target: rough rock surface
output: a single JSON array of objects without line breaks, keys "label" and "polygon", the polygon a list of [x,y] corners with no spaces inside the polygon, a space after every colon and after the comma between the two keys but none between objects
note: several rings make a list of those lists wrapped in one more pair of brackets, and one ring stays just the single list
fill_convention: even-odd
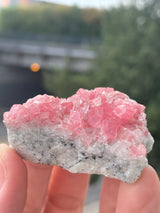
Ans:
[{"label": "rough rock surface", "polygon": [[102,174],[108,177],[116,178],[126,182],[135,182],[140,175],[142,171],[148,164],[146,153],[152,150],[152,146],[154,141],[147,128],[146,123],[146,116],[144,112],[145,107],[130,99],[126,94],[116,91],[111,88],[97,88],[92,90],[79,89],[75,95],[66,99],[61,99],[46,95],[39,95],[29,100],[22,105],[13,105],[10,111],[4,113],[4,122],[8,131],[8,139],[11,147],[15,149],[23,158],[32,162],[60,166],[74,173],[91,173]]}]

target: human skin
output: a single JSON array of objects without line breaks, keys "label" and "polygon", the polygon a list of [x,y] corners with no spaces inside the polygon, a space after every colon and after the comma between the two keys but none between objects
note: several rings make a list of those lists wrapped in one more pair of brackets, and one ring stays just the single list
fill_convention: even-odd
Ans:
[{"label": "human skin", "polygon": [[[82,213],[85,199],[87,192],[90,175],[86,174],[73,174],[59,167],[55,166],[54,167],[35,164],[24,161],[16,152],[4,144],[0,144],[0,212],[7,213],[75,213]],[[128,184],[118,180],[105,177],[102,186],[101,192],[99,213],[160,213],[160,184],[158,176],[152,167],[150,166],[144,169],[140,178],[133,184]]]}]

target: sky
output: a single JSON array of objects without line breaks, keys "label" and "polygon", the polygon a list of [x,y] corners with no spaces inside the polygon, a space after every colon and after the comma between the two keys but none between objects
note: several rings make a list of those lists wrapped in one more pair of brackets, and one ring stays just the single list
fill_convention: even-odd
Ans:
[{"label": "sky", "polygon": [[55,3],[65,4],[70,5],[76,5],[82,7],[92,7],[103,8],[107,8],[113,6],[117,6],[121,3],[125,1],[127,2],[129,0],[47,0],[49,3],[49,1]]}]

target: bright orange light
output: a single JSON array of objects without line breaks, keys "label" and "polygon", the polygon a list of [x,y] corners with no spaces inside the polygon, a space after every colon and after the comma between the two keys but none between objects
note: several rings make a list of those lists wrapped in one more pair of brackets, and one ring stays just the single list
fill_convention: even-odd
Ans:
[{"label": "bright orange light", "polygon": [[40,69],[40,65],[38,63],[35,63],[31,64],[30,68],[32,72],[38,72]]}]

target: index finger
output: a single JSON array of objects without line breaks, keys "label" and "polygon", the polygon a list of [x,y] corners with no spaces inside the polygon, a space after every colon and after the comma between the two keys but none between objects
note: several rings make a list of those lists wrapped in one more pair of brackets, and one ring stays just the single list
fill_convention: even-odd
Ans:
[{"label": "index finger", "polygon": [[67,171],[57,166],[55,166],[52,173],[49,188],[48,196],[48,200],[45,211],[46,213],[50,213],[54,212],[59,213],[80,213],[83,211],[83,207],[88,187],[88,186],[90,175],[86,174],[74,174]]}]

